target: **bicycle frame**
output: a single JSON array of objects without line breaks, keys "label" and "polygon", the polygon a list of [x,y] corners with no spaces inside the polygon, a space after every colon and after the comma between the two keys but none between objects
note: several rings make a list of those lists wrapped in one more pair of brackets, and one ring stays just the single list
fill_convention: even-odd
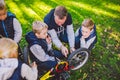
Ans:
[{"label": "bicycle frame", "polygon": [[[54,71],[55,72],[59,74],[63,72],[64,71],[76,70],[80,68],[87,62],[88,58],[89,54],[88,56],[89,52],[88,49],[84,48],[79,48],[81,49],[78,49],[69,55],[68,60],[66,61],[57,60],[59,61],[57,65],[56,64],[55,68],[53,68],[43,75],[40,79],[41,80],[45,80],[50,78],[51,77],[55,76],[55,75]],[[85,55],[81,57],[80,58],[82,58],[83,59],[82,63],[81,60],[78,60],[79,64],[77,62],[78,66],[70,65],[70,61],[73,59],[74,59],[78,58],[77,59],[80,57],[78,56],[82,54],[83,52]],[[83,58],[84,56],[84,59]]]},{"label": "bicycle frame", "polygon": [[[55,72],[60,73],[63,71],[69,71],[69,69],[70,71],[69,66],[67,61],[62,61],[58,63],[55,68],[53,68],[43,75],[40,79],[40,80],[44,80],[49,79],[49,78],[54,76],[54,73],[53,71],[55,70]],[[64,68],[62,69],[63,68],[59,69],[58,69],[60,65],[64,65],[65,64]],[[52,72],[53,74],[51,74]]]}]

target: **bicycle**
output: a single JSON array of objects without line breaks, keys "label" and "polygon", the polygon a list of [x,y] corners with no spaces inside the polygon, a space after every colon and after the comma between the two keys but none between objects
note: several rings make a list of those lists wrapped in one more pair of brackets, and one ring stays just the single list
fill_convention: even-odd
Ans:
[{"label": "bicycle", "polygon": [[[83,66],[84,66],[87,61],[89,57],[89,53],[90,53],[88,49],[84,48],[80,48],[76,50],[69,55],[66,61],[59,60],[60,59],[56,58],[58,61],[58,64],[47,72],[39,77],[39,80],[47,80],[47,79],[55,77],[56,75],[60,75],[58,76],[60,77],[57,76],[57,78],[58,78],[60,79],[59,80],[65,80],[69,78],[70,76],[68,72],[68,71],[73,70],[77,70],[81,68]],[[26,54],[24,54],[24,58],[26,58],[25,61],[26,63],[30,62],[28,60],[28,55]],[[27,51],[29,51],[25,49],[27,49],[25,46],[24,52]],[[58,79],[55,79],[57,80],[58,80]]]},{"label": "bicycle", "polygon": [[60,75],[59,79],[60,78],[59,80],[65,80],[70,77],[68,73],[67,73],[64,71],[76,70],[80,69],[87,61],[89,56],[89,52],[88,49],[84,48],[81,48],[74,51],[74,52],[70,54],[67,60],[68,61],[62,61],[58,59],[58,63],[55,68],[53,68],[50,70],[39,79],[41,80],[45,80],[51,77],[53,77],[53,75],[58,74]]}]

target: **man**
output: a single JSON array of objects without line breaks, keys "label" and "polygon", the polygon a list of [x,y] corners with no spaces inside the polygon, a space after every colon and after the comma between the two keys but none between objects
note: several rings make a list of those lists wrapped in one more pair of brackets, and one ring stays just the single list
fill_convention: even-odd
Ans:
[{"label": "man", "polygon": [[48,26],[48,33],[50,34],[54,44],[59,48],[61,49],[62,53],[67,54],[68,54],[68,50],[62,43],[62,42],[69,43],[70,49],[71,52],[75,50],[74,46],[75,42],[74,33],[73,27],[72,20],[70,13],[68,13],[66,8],[63,6],[58,6],[54,9],[53,9],[45,16],[44,21]]}]

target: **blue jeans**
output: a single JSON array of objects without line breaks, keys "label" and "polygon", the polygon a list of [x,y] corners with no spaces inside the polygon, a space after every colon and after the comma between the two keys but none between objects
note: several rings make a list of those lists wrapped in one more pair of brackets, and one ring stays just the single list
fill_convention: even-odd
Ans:
[{"label": "blue jeans", "polygon": [[79,37],[75,37],[75,47],[76,49],[80,48],[80,38]]},{"label": "blue jeans", "polygon": [[[38,66],[38,70],[42,70],[40,69],[45,70],[49,70],[57,65],[57,60],[55,58],[55,61],[49,61],[51,60],[43,62],[39,64],[37,64]],[[57,50],[53,50],[53,54],[54,52],[53,56],[58,58],[61,59],[65,58],[63,54],[59,51]]]},{"label": "blue jeans", "polygon": [[58,37],[60,40],[61,41],[67,43],[68,43],[68,36],[66,30],[64,30],[64,34],[63,35],[62,31]]}]

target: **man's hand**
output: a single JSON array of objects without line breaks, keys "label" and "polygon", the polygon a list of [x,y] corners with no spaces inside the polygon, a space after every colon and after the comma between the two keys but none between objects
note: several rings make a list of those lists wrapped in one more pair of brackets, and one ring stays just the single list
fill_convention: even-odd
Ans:
[{"label": "man's hand", "polygon": [[71,54],[74,50],[75,52],[75,48],[73,47],[71,49],[70,47],[70,52]]},{"label": "man's hand", "polygon": [[62,44],[61,49],[61,51],[66,58],[68,54],[68,49],[64,46]]}]

